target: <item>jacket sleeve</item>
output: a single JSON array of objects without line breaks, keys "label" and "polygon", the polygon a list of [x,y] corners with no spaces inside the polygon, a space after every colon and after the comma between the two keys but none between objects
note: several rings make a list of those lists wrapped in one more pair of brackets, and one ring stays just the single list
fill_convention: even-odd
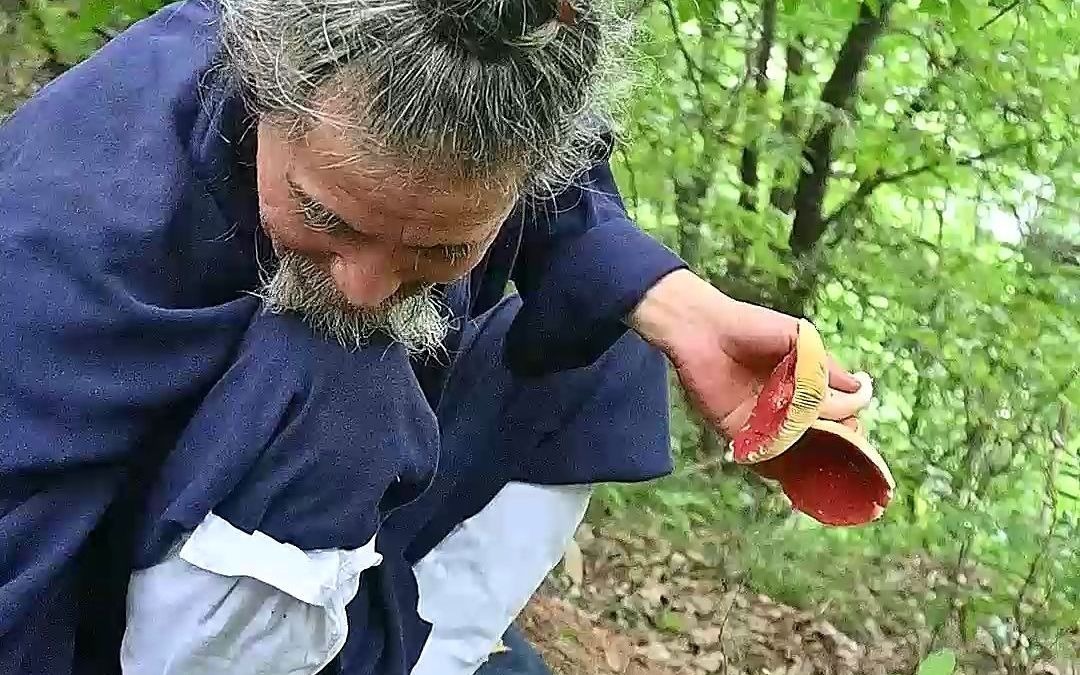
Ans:
[{"label": "jacket sleeve", "polygon": [[[108,561],[106,541],[123,542],[119,515],[137,509],[138,480],[152,471],[203,394],[223,370],[257,302],[251,297],[229,298],[224,291],[234,280],[236,263],[249,255],[248,235],[226,239],[230,227],[192,177],[192,168],[173,121],[189,109],[159,92],[184,91],[183,37],[156,40],[158,51],[129,49],[121,55],[141,77],[128,80],[110,58],[138,37],[120,37],[108,51],[53,82],[0,126],[0,672],[41,673],[70,672],[78,615],[91,615],[99,638],[81,641],[104,645],[124,607],[103,606],[114,587],[104,573],[124,565]],[[94,593],[79,593],[79,575],[93,579]],[[136,83],[152,80],[159,86],[140,89]],[[184,18],[172,10],[173,26]],[[122,592],[127,575],[115,582]]]},{"label": "jacket sleeve", "polygon": [[[93,274],[78,260],[75,249],[45,236],[13,246],[8,212],[5,216],[0,283],[0,313],[4,327],[0,343],[0,558],[0,671],[9,672],[7,658],[35,660],[44,652],[63,653],[69,636],[56,634],[80,613],[72,583],[92,531],[100,524],[107,509],[123,496],[140,472],[150,469],[196,400],[224,365],[231,345],[228,325],[240,307],[230,306],[204,311],[165,308],[143,302],[117,276]],[[27,240],[49,227],[43,223],[23,230]]]},{"label": "jacket sleeve", "polygon": [[686,266],[678,256],[642,230],[628,217],[606,156],[582,180],[553,199],[522,208],[523,230],[521,243],[512,278],[525,304],[508,333],[507,356],[512,369],[520,374],[537,375],[590,365],[628,330],[625,319],[651,286],[669,273]]},{"label": "jacket sleeve", "polygon": [[[79,613],[71,584],[92,531],[142,472],[151,469],[199,397],[226,364],[232,340],[230,325],[250,313],[250,301],[199,310],[166,307],[146,300],[137,284],[128,284],[117,270],[106,270],[88,262],[95,254],[80,249],[92,241],[61,241],[81,224],[79,220],[53,221],[0,198],[0,326],[0,672],[27,672],[8,668],[7,658],[34,660],[54,640],[53,653],[63,652],[66,638],[55,633]],[[135,266],[143,264],[134,257],[123,262]]]}]

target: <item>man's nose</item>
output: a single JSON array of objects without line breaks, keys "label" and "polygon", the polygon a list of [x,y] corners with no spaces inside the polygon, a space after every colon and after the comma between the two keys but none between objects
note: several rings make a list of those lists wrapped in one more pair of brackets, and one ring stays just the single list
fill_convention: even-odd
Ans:
[{"label": "man's nose", "polygon": [[336,287],[349,303],[358,307],[373,308],[392,297],[401,288],[402,280],[394,268],[388,264],[382,263],[372,256],[346,256],[336,255],[331,262],[330,273]]}]

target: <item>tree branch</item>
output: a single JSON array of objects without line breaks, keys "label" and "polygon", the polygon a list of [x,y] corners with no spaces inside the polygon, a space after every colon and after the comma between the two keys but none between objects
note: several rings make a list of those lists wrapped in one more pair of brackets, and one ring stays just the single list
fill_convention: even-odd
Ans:
[{"label": "tree branch", "polygon": [[[775,37],[778,0],[765,0],[762,7],[762,24],[761,37],[755,56],[752,61],[747,75],[753,79],[757,94],[763,99],[768,90],[767,67]],[[742,208],[749,211],[757,211],[755,193],[759,182],[757,140],[751,133],[745,141],[740,163],[740,177],[743,187],[739,203]]]},{"label": "tree branch", "polygon": [[934,171],[946,166],[954,166],[963,167],[970,166],[978,162],[999,156],[1011,150],[1031,144],[1032,140],[1028,139],[995,147],[973,156],[962,158],[954,162],[935,162],[916,166],[900,172],[888,173],[880,169],[872,176],[861,183],[854,193],[823,220],[822,228],[826,227],[841,218],[848,209],[862,204],[872,193],[883,185],[894,184],[918,175]]},{"label": "tree branch", "polygon": [[[793,138],[798,135],[798,116],[794,104],[798,79],[802,74],[805,43],[805,37],[800,34],[787,44],[786,51],[786,70],[784,88],[782,99],[782,116],[780,125],[782,133],[788,137]],[[794,194],[789,185],[781,185],[777,182],[770,193],[770,202],[773,207],[784,212],[791,212]]]},{"label": "tree branch", "polygon": [[[704,86],[705,82],[718,87],[722,87],[713,72],[704,68],[694,58],[680,33],[677,12],[671,0],[662,0],[667,12],[674,40],[687,69],[687,74],[693,86],[698,105],[698,129],[702,136],[705,156],[712,156],[712,144],[731,146],[736,144],[725,139],[726,131],[731,125],[736,106],[731,105],[723,123],[718,125],[711,122],[721,117],[720,107],[710,103],[710,98],[705,95]],[[731,93],[731,98],[735,99],[745,82],[745,76]],[[703,30],[702,36],[708,41],[710,34]],[[705,44],[707,50],[709,46],[708,42]]]},{"label": "tree branch", "polygon": [[[782,100],[785,106],[792,104],[796,95],[797,78],[803,75],[804,51],[807,47],[805,35],[800,33],[787,43],[785,55],[786,68],[784,90]],[[797,126],[794,114],[788,114],[786,106],[782,122],[782,127],[794,133]]]},{"label": "tree branch", "polygon": [[688,48],[682,38],[679,28],[677,12],[671,0],[662,1],[668,13],[670,27],[677,46],[687,67],[687,73],[695,90],[704,120],[707,116],[706,111],[707,106],[701,79],[701,69],[690,53]]},{"label": "tree branch", "polygon": [[[822,206],[831,159],[831,146],[836,123],[827,120],[812,136],[802,153],[810,169],[802,172],[796,189],[794,222],[788,243],[794,255],[798,257],[810,251],[824,233]],[[833,110],[847,111],[856,92],[859,73],[863,70],[873,44],[884,29],[891,3],[882,1],[876,13],[864,1],[860,6],[858,18],[851,28],[840,50],[834,72],[822,90],[821,101]]]},{"label": "tree branch", "polygon": [[1017,7],[1025,1],[1023,0],[1013,0],[1013,1],[998,11],[994,16],[979,26],[977,30],[982,31],[989,27],[1000,19],[1005,15]]},{"label": "tree branch", "polygon": [[[1050,524],[1041,538],[1038,548],[1038,552],[1032,560],[1022,586],[1018,592],[1013,607],[1013,617],[1017,630],[1013,650],[1019,650],[1021,637],[1025,629],[1025,624],[1023,608],[1028,593],[1050,548],[1054,535],[1060,522],[1061,515],[1058,510],[1057,489],[1056,485],[1058,458],[1067,454],[1067,449],[1063,439],[1068,437],[1069,416],[1067,406],[1061,405],[1059,411],[1056,433],[1050,435],[1050,456],[1044,469],[1046,498],[1043,502],[1043,507],[1040,516],[1041,521],[1050,520]],[[1058,398],[1065,393],[1077,374],[1080,374],[1080,369],[1077,369],[1051,400]]]},{"label": "tree branch", "polygon": [[633,217],[637,217],[640,207],[640,198],[638,190],[637,176],[629,157],[622,146],[618,146],[616,151],[621,159],[622,166],[627,173],[629,180],[629,199],[631,206]]},{"label": "tree branch", "polygon": [[[965,52],[958,47],[954,54],[944,65],[935,57],[931,54],[931,63],[937,66],[937,71],[930,79],[915,95],[909,103],[903,115],[904,118],[909,119],[926,109],[929,97],[935,93],[947,73],[959,66],[966,58]],[[978,31],[984,31],[1021,4],[1025,0],[1014,0],[978,27]]]},{"label": "tree branch", "polygon": [[704,198],[708,188],[708,183],[701,171],[695,171],[689,185],[673,177],[673,181],[675,185],[675,209],[678,222],[678,252],[681,258],[693,268],[697,267],[701,257],[702,236],[698,225],[701,220],[700,204]]},{"label": "tree branch", "polygon": [[[700,205],[708,187],[708,181],[703,167],[697,165],[692,173],[690,184],[685,184],[673,176],[675,187],[675,209],[678,222],[678,253],[692,268],[696,267],[700,256],[701,238],[697,225],[700,221]],[[697,96],[698,108],[697,126],[703,142],[703,156],[710,159],[713,155],[711,148],[713,135],[710,131],[711,107],[704,91],[702,81],[703,71],[690,52],[680,33],[677,13],[672,0],[663,0],[674,39],[686,66],[687,72]]]}]

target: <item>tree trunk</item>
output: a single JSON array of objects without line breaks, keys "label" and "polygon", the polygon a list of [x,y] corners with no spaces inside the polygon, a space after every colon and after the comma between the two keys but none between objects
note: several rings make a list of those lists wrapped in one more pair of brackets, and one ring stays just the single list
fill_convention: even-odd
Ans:
[{"label": "tree trunk", "polygon": [[[765,0],[762,7],[762,33],[755,55],[750,61],[750,79],[754,80],[755,90],[762,99],[768,91],[767,66],[775,38],[778,0]],[[755,135],[751,133],[745,142],[740,163],[740,176],[743,186],[740,202],[741,207],[750,211],[756,211],[756,192],[759,182],[758,168],[759,156]]]},{"label": "tree trunk", "polygon": [[[786,46],[786,72],[782,103],[781,131],[790,138],[798,137],[799,133],[798,115],[793,103],[797,94],[798,79],[802,76],[804,61],[804,36],[798,35]],[[787,213],[791,211],[793,207],[794,192],[789,184],[777,182],[774,186],[770,195],[770,202],[774,208]]]},{"label": "tree trunk", "polygon": [[688,185],[676,181],[675,194],[675,209],[678,220],[678,252],[681,258],[692,268],[696,268],[701,261],[701,235],[700,231],[701,217],[701,203],[704,199],[708,186],[708,179],[700,172],[695,174]]},{"label": "tree trunk", "polygon": [[[802,172],[797,187],[794,201],[795,217],[788,244],[796,257],[802,257],[817,244],[825,230],[822,208],[832,158],[831,147],[836,123],[826,120],[808,141],[802,155],[810,168]],[[890,4],[882,1],[876,14],[865,2],[860,5],[859,16],[849,32],[840,50],[834,72],[823,88],[821,101],[836,111],[848,111],[856,93],[858,80],[874,43],[884,29]]]}]

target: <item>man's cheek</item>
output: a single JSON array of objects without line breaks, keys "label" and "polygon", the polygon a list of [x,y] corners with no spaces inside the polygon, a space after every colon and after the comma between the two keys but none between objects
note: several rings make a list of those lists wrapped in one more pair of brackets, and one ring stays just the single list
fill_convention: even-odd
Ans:
[{"label": "man's cheek", "polygon": [[470,272],[482,261],[489,251],[497,238],[500,229],[496,227],[482,243],[474,248],[467,260],[468,268]]}]

